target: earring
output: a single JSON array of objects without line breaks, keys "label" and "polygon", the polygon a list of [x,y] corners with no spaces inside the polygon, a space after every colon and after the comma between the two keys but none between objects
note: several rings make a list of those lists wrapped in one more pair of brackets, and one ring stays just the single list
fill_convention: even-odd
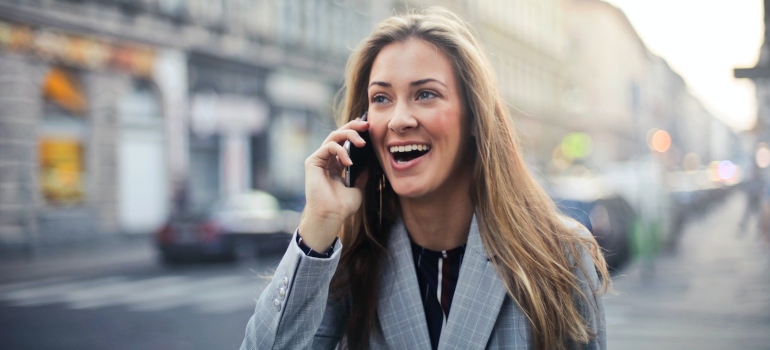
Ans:
[{"label": "earring", "polygon": [[384,173],[383,173],[379,182],[378,190],[379,194],[379,226],[382,227],[382,219],[383,199],[383,190],[385,186],[385,178]]}]

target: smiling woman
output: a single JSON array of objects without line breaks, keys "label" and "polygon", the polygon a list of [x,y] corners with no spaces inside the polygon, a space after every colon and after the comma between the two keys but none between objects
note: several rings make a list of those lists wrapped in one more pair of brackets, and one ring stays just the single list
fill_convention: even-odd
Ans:
[{"label": "smiling woman", "polygon": [[[349,59],[343,96],[337,112],[339,126],[305,162],[306,207],[292,243],[277,269],[273,280],[260,297],[255,312],[248,325],[242,349],[274,348],[431,349],[513,348],[524,349],[606,348],[602,295],[609,283],[606,265],[593,237],[578,223],[560,216],[554,204],[529,174],[516,141],[507,108],[496,88],[492,70],[469,26],[457,16],[438,7],[386,19],[358,46]],[[345,186],[340,175],[344,167],[353,164],[342,144],[348,140],[356,147],[371,147],[377,159],[369,159],[354,188]],[[368,120],[353,119],[368,112]],[[369,132],[369,143],[360,135]]]},{"label": "smiling woman", "polygon": [[[416,198],[424,205],[428,203],[471,203],[467,199],[470,190],[471,168],[463,165],[472,164],[469,119],[463,109],[462,92],[457,80],[449,57],[427,42],[413,37],[402,42],[397,42],[384,46],[373,63],[368,91],[370,103],[369,111],[370,133],[374,149],[384,172],[394,191],[398,193],[403,207],[410,207]],[[443,233],[431,238],[444,244],[422,245],[435,250],[445,250],[447,244],[458,244],[466,240],[447,240]],[[471,219],[470,215],[465,215],[465,222],[458,226],[467,227]],[[410,232],[413,237],[417,235],[423,238],[419,232]],[[404,220],[423,221],[417,218],[410,218]],[[404,213],[417,213],[414,209]],[[443,211],[433,209],[436,214]],[[470,214],[473,210],[464,210]]]}]

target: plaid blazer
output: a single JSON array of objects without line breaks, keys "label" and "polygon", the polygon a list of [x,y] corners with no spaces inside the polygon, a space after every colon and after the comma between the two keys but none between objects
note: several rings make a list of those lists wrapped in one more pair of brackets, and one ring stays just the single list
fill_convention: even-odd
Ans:
[{"label": "plaid blazer", "polygon": [[[326,259],[307,257],[296,244],[291,244],[281,261],[271,282],[259,297],[255,311],[248,323],[241,350],[272,349],[335,349],[341,340],[348,306],[345,302],[327,302],[329,285],[340,258],[341,245],[338,241],[331,258]],[[440,337],[439,349],[532,349],[530,325],[524,313],[509,296],[494,266],[489,260],[480,238],[475,218],[471,227],[450,314]],[[387,258],[382,277],[378,314],[383,337],[372,336],[371,349],[431,349],[427,326],[408,236],[403,223],[399,222],[392,229]],[[574,344],[569,348],[592,349],[605,349],[604,307],[598,295],[588,304],[580,303],[579,308],[598,335],[590,344]],[[589,254],[585,253],[580,258],[588,270],[588,276],[581,271],[576,271],[584,291],[591,295],[590,285],[597,289],[599,281]],[[564,219],[584,234],[590,234],[586,229],[573,221]]]}]

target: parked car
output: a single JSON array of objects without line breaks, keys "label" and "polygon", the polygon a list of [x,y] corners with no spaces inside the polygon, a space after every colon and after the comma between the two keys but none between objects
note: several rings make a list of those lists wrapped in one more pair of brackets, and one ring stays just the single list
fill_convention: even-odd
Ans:
[{"label": "parked car", "polygon": [[202,210],[194,210],[181,214],[173,215],[163,227],[156,233],[156,242],[163,262],[169,264],[196,258],[227,260],[249,259],[261,252],[282,250],[286,248],[294,229],[298,223],[300,214],[294,211],[282,210],[277,199],[269,193],[262,191],[251,191],[226,198]]},{"label": "parked car", "polygon": [[601,247],[608,265],[612,270],[616,270],[623,266],[630,258],[630,239],[636,217],[635,213],[627,201],[618,195],[612,195],[606,197],[587,199],[565,199],[555,198],[556,204],[564,214],[573,218],[590,230]]}]

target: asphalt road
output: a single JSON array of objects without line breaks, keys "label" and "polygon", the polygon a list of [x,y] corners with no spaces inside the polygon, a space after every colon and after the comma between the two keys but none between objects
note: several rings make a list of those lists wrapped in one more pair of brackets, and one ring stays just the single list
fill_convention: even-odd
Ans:
[{"label": "asphalt road", "polygon": [[[0,257],[0,349],[164,349],[235,349],[239,347],[256,298],[266,285],[266,279],[277,264],[280,254],[268,255],[254,261],[240,264],[197,264],[169,269],[158,264],[153,247],[148,240],[131,239],[76,246],[50,251],[41,251],[34,257]],[[605,298],[609,349],[770,349],[770,244],[756,231],[738,233],[738,222],[745,207],[745,197],[737,192],[707,215],[686,225],[678,251],[650,261],[632,263],[614,279],[617,294]]]},{"label": "asphalt road", "polygon": [[254,261],[244,263],[190,264],[172,268],[165,267],[158,263],[152,246],[147,240],[134,240],[110,242],[46,252],[34,259],[24,258],[7,259],[0,268],[0,349],[162,349],[237,349],[242,341],[246,324],[253,311],[254,301],[267,283],[266,277],[277,264],[280,254],[268,255]]}]

